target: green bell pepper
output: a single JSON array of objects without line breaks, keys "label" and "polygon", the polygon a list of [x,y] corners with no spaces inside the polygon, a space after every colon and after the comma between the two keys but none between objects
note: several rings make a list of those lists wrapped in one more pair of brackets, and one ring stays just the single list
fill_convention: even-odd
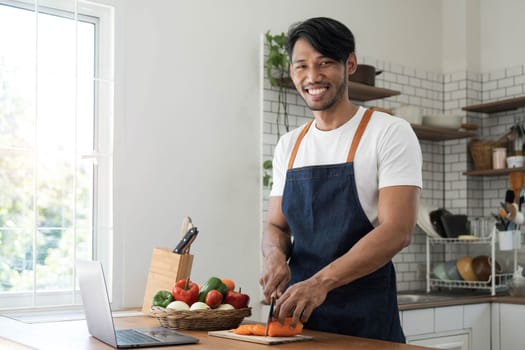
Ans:
[{"label": "green bell pepper", "polygon": [[200,291],[198,301],[205,302],[206,295],[207,295],[209,291],[214,290],[214,289],[219,291],[224,297],[228,291],[228,288],[219,278],[215,277],[210,277],[206,283],[203,286]]},{"label": "green bell pepper", "polygon": [[173,295],[172,295],[171,291],[165,290],[160,290],[154,295],[153,300],[153,305],[165,308],[173,301],[174,301]]}]

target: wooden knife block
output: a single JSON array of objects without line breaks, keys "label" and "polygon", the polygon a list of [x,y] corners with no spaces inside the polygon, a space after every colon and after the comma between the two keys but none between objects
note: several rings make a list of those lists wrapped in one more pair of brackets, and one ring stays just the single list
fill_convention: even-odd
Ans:
[{"label": "wooden knife block", "polygon": [[176,281],[190,277],[193,259],[193,255],[189,254],[177,254],[166,248],[154,248],[153,250],[143,303],[142,312],[152,316],[150,309],[152,305],[154,295],[160,290],[171,290]]}]

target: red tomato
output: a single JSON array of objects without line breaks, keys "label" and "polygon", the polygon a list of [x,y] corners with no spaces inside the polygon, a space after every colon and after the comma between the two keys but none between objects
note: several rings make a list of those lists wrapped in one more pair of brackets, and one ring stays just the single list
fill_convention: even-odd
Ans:
[{"label": "red tomato", "polygon": [[205,299],[205,303],[211,308],[215,308],[219,306],[222,302],[223,297],[221,293],[217,290],[214,289],[209,291],[206,295]]}]

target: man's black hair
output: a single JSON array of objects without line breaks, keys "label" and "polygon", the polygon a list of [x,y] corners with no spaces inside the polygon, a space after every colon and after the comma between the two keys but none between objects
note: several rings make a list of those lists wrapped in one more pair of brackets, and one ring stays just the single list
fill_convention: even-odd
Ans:
[{"label": "man's black hair", "polygon": [[294,45],[298,39],[303,38],[308,41],[313,48],[324,56],[334,59],[343,63],[345,63],[351,53],[355,52],[355,42],[354,37],[349,28],[340,22],[330,18],[322,17],[316,17],[292,25],[289,29],[287,37],[287,51],[291,62]]}]

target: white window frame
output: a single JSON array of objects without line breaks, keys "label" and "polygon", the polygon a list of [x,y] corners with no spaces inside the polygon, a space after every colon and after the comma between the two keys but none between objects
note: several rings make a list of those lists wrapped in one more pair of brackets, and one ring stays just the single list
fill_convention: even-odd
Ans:
[{"label": "white window frame", "polygon": [[[93,165],[93,245],[92,259],[101,261],[104,266],[110,290],[111,286],[113,266],[113,151],[114,103],[114,12],[113,1],[109,0],[0,0],[0,4],[15,7],[36,10],[46,13],[55,14],[74,19],[85,19],[89,17],[95,19],[95,103],[94,107],[95,129],[94,152],[86,154],[81,154],[77,161],[90,161]],[[73,290],[61,292],[39,293],[38,298],[40,303],[36,304],[36,289],[31,293],[6,293],[0,294],[0,310],[21,309],[39,309],[58,306],[77,305],[82,304],[77,282]],[[6,306],[15,300],[20,305],[27,305],[22,308],[18,307],[12,308]],[[75,282],[77,274],[75,266],[74,271]],[[68,299],[72,302],[62,302]]]}]

